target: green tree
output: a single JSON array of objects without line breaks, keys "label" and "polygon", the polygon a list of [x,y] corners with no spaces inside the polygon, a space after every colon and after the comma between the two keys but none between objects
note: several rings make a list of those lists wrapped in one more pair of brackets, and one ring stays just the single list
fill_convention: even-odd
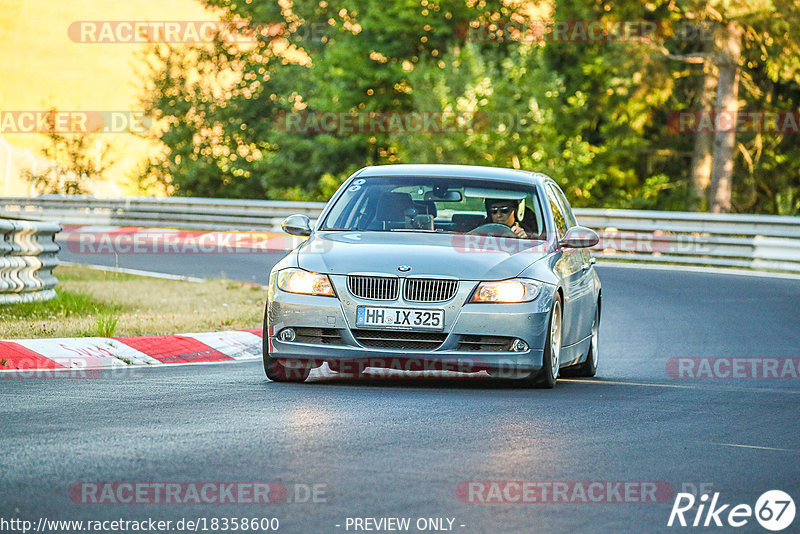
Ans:
[{"label": "green tree", "polygon": [[[162,126],[158,136],[164,151],[148,165],[144,179],[162,181],[181,195],[303,199],[326,199],[346,175],[363,165],[402,162],[441,162],[506,166],[548,172],[567,190],[576,205],[664,209],[703,209],[770,212],[796,213],[800,200],[800,149],[791,135],[759,133],[676,134],[669,123],[673,112],[687,110],[712,112],[719,107],[797,111],[800,100],[796,36],[797,6],[789,0],[743,4],[681,0],[661,3],[624,0],[616,3],[557,0],[551,14],[545,4],[478,0],[442,2],[411,0],[379,4],[369,0],[297,0],[291,3],[257,3],[205,0],[206,5],[256,39],[245,44],[219,39],[207,46],[154,46],[143,102]],[[286,118],[324,113],[363,114],[372,112],[429,113],[455,117],[455,131],[289,131]],[[651,21],[660,31],[639,40],[528,40],[506,31],[512,24],[533,25],[543,12],[556,20]]]},{"label": "green tree", "polygon": [[111,156],[109,146],[99,141],[93,133],[80,131],[78,124],[72,123],[66,125],[65,132],[60,131],[57,122],[58,111],[54,107],[48,111],[45,134],[48,142],[40,153],[50,164],[34,172],[30,170],[23,171],[23,177],[31,183],[36,191],[41,194],[88,194],[91,190],[91,184],[101,182],[106,172],[115,162]]},{"label": "green tree", "polygon": [[[665,58],[701,67],[695,104],[703,114],[713,117],[719,114],[731,119],[749,106],[774,111],[786,110],[785,89],[795,93],[798,87],[798,55],[800,40],[792,30],[800,20],[800,6],[791,1],[758,0],[754,2],[689,1],[668,3],[668,19],[679,27],[692,30],[682,34],[690,39],[674,39],[658,48]],[[707,197],[708,209],[713,212],[744,211],[763,203],[760,197],[765,195],[776,201],[778,191],[786,191],[786,185],[755,178],[758,166],[763,163],[769,166],[783,159],[779,153],[764,150],[764,135],[760,132],[738,134],[735,128],[717,129],[713,132],[702,131],[695,134],[694,149],[691,177],[695,192],[699,198]],[[791,146],[783,145],[780,132],[770,132],[782,149],[792,150]],[[793,108],[797,108],[796,93],[793,99]],[[675,54],[676,46],[684,49]],[[686,46],[693,48],[686,54]],[[769,211],[778,208],[776,203]]]},{"label": "green tree", "polygon": [[[433,3],[427,8],[416,2],[397,2],[375,10],[373,1],[328,2],[300,1],[285,9],[270,3],[238,3],[210,0],[207,6],[219,9],[226,21],[246,21],[259,40],[256,46],[242,47],[219,39],[209,47],[153,47],[149,83],[142,102],[165,127],[158,135],[165,152],[148,167],[148,176],[170,182],[177,194],[202,196],[319,198],[334,182],[362,165],[380,163],[391,150],[384,135],[314,132],[303,134],[281,131],[277,124],[286,113],[324,111],[352,112],[412,110],[405,65],[444,53],[456,36],[457,24],[464,22],[472,10],[465,5],[449,12]],[[307,61],[287,59],[287,50],[301,50]]]}]

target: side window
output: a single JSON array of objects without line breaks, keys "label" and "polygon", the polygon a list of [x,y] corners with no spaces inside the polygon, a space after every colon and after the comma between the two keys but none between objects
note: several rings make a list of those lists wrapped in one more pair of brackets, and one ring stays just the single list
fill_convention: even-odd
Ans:
[{"label": "side window", "polygon": [[552,210],[558,236],[556,237],[559,239],[567,232],[567,226],[562,207],[560,205],[554,193],[549,186],[547,189],[547,196]]},{"label": "side window", "polygon": [[575,217],[572,211],[569,203],[563,193],[559,188],[554,186],[550,183],[549,188],[554,194],[556,198],[559,202],[563,209],[563,212],[566,219],[567,226],[570,228],[578,225]]},{"label": "side window", "polygon": [[[533,213],[535,220],[535,228],[538,230],[539,234],[543,234],[545,228],[543,214],[543,206],[539,198],[539,196],[535,191],[528,194],[525,200],[527,209],[528,207]],[[532,221],[528,221],[529,224],[534,222]]]}]

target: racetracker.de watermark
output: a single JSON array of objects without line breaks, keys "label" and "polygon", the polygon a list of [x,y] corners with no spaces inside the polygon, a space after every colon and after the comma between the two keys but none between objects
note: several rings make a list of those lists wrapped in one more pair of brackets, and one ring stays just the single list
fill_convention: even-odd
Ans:
[{"label": "racetracker.de watermark", "polygon": [[142,363],[137,361],[140,357],[119,341],[109,338],[72,338],[74,339],[34,340],[15,342],[6,342],[4,347],[4,357],[0,359],[1,379],[96,379],[112,376],[116,378],[129,377],[138,373],[139,366],[130,363]]},{"label": "racetracker.de watermark", "polygon": [[[217,40],[233,43],[255,43],[261,40],[283,36],[287,33],[286,24],[275,22],[251,22],[247,21],[229,22],[207,20],[191,21],[95,20],[81,20],[70,23],[67,29],[67,36],[75,43],[93,44],[186,43],[211,43]],[[329,24],[319,23],[311,27],[301,26],[297,31],[309,32],[313,29],[321,33]]]},{"label": "racetracker.de watermark", "polygon": [[[224,21],[206,20],[184,21],[148,21],[132,20],[80,20],[71,22],[67,28],[67,35],[72,42],[84,44],[133,44],[150,43],[193,44],[220,41],[230,43],[253,44],[278,38],[291,38],[293,42],[325,43],[339,31],[360,32],[361,28],[356,22],[338,27],[327,21],[287,25],[284,21]],[[609,42],[652,41],[664,35],[662,22],[645,20],[570,20],[539,19],[524,22],[508,21],[466,21],[455,24],[455,32],[461,40],[469,42],[587,42],[594,41]]]},{"label": "racetracker.de watermark", "polygon": [[[62,237],[69,251],[78,254],[152,255],[165,254],[255,254],[294,249],[304,238],[271,232],[214,232],[149,229],[126,227],[111,231],[98,231],[89,228],[64,231]],[[599,241],[591,249],[608,254],[640,253],[645,254],[710,254],[715,246],[706,243],[702,237],[685,234],[670,234],[660,231],[644,232],[609,229],[597,231]],[[502,253],[507,254],[530,253],[548,253],[553,241],[559,239],[558,235],[547,232],[523,239],[500,235],[450,234],[450,246],[459,253],[471,254]],[[331,241],[315,239],[308,250],[321,253],[330,249]]]},{"label": "racetracker.de watermark", "polygon": [[274,130],[291,134],[380,134],[427,133],[441,134],[464,133],[474,131],[485,131],[493,126],[511,130],[526,127],[527,123],[511,114],[498,114],[494,116],[484,112],[468,113],[459,113],[436,111],[366,111],[358,112],[327,110],[302,110],[304,111],[281,112],[276,115],[273,121]]},{"label": "racetracker.de watermark", "polygon": [[[220,41],[232,44],[254,44],[275,39],[290,39],[294,42],[324,44],[341,31],[359,33],[362,29],[359,23],[333,24],[329,21],[293,23],[289,25],[284,21],[264,21],[174,20],[150,21],[129,19],[125,20],[74,20],[66,28],[67,37],[74,43],[87,44],[140,44],[147,43],[196,44]],[[455,23],[455,32],[460,40],[468,42],[524,43],[565,42],[646,42],[673,40],[695,43],[714,40],[714,25],[706,21],[688,20],[674,21],[589,19],[580,20],[535,19],[526,21],[499,20],[495,21],[464,21]],[[435,32],[438,28],[434,22],[427,31]],[[447,28],[452,29],[452,23],[447,23]]]},{"label": "racetracker.de watermark", "polygon": [[675,379],[800,379],[800,357],[675,357],[668,360],[666,366],[666,372],[669,377]]},{"label": "racetracker.de watermark", "polygon": [[93,134],[126,133],[144,134],[150,131],[153,124],[152,119],[146,116],[144,111],[106,110],[61,111],[56,110],[0,110],[0,134]]},{"label": "racetracker.de watermark", "polygon": [[[369,379],[457,379],[469,379],[489,374],[493,377],[504,378],[517,378],[530,372],[531,368],[520,364],[518,360],[512,357],[514,353],[508,351],[512,341],[508,339],[505,346],[492,346],[496,351],[509,353],[509,357],[497,357],[490,359],[475,357],[460,357],[446,360],[409,357],[377,357],[327,361],[328,367],[342,378]],[[326,360],[311,360],[292,358],[278,358],[285,368],[287,377],[301,378],[305,376],[305,369],[321,367]],[[462,336],[471,340],[473,347],[477,345],[479,336]],[[269,343],[273,343],[273,332],[270,332]]]},{"label": "racetracker.de watermark", "polygon": [[146,505],[238,505],[247,504],[258,505],[281,504],[320,504],[328,502],[330,495],[330,487],[324,483],[287,483],[272,481],[210,481],[164,482],[121,481],[109,482],[81,481],[70,485],[68,492],[71,501],[77,504],[88,505],[116,505],[123,504]]},{"label": "racetracker.de watermark", "polygon": [[667,123],[670,131],[677,134],[692,133],[714,133],[721,132],[789,134],[800,134],[800,112],[790,111],[742,110],[740,111],[681,111],[671,112],[668,116]]},{"label": "racetracker.de watermark", "polygon": [[456,497],[463,502],[473,504],[564,504],[613,503],[617,504],[636,503],[660,503],[669,502],[674,494],[673,486],[663,481],[534,481],[500,480],[498,481],[462,481],[456,488]]},{"label": "racetracker.de watermark", "polygon": [[162,230],[158,229],[148,230],[136,228],[122,228],[113,232],[91,231],[66,232],[66,248],[71,252],[78,254],[150,255],[169,254],[261,254],[268,252],[291,250],[301,242],[301,238],[269,232],[214,232]]},{"label": "racetracker.de watermark", "polygon": [[503,43],[512,42],[533,43],[556,42],[628,42],[653,41],[660,38],[664,33],[659,22],[646,20],[570,20],[537,19],[523,22],[508,20],[485,22],[474,21],[463,23],[458,26],[457,33],[465,42],[492,42]]},{"label": "racetracker.de watermark", "polygon": [[102,366],[103,362],[96,358],[77,356],[69,359],[63,358],[53,359],[62,367],[41,368],[40,360],[30,360],[22,359],[13,361],[14,367],[0,366],[0,371],[7,371],[0,374],[0,379],[21,379],[46,380],[51,379],[56,380],[75,379],[79,380],[92,379],[99,379],[104,377],[129,378],[139,374],[139,366],[130,365],[119,362],[119,365],[111,366]]},{"label": "racetracker.de watermark", "polygon": [[[700,236],[685,234],[671,234],[657,230],[652,232],[632,231],[607,228],[597,231],[599,242],[590,249],[608,254],[621,254],[633,253],[658,255],[665,254],[709,254],[715,249]],[[525,239],[495,235],[457,234],[452,236],[451,243],[453,248],[459,252],[468,253],[547,253],[550,247],[549,243],[562,237],[553,233],[545,232]]]}]

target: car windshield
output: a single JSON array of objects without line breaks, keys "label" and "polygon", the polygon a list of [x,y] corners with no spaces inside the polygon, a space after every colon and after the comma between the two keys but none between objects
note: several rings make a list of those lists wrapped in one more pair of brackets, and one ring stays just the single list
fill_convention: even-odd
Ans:
[{"label": "car windshield", "polygon": [[337,200],[318,230],[332,230],[349,231],[466,233],[493,222],[487,212],[487,199],[490,206],[507,206],[506,210],[513,210],[515,223],[524,228],[529,239],[539,239],[545,229],[541,205],[534,186],[486,180],[434,177],[372,177],[355,179]]}]

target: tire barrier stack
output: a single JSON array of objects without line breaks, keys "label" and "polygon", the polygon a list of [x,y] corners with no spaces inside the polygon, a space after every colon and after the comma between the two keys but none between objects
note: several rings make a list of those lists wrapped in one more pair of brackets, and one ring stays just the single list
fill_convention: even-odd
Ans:
[{"label": "tire barrier stack", "polygon": [[57,283],[52,271],[58,264],[57,254],[61,247],[55,242],[55,235],[62,229],[58,223],[2,218],[0,224],[0,304],[8,304],[49,300],[56,296],[54,288]]}]

